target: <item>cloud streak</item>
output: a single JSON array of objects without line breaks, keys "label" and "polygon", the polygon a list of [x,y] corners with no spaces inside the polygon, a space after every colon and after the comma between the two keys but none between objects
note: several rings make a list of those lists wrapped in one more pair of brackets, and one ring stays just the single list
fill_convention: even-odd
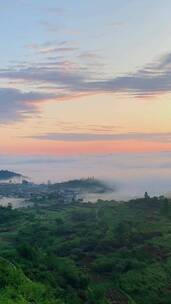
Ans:
[{"label": "cloud streak", "polygon": [[[18,90],[6,87],[0,89],[0,121],[7,122],[23,118],[28,113],[36,112],[36,101],[40,103],[44,100],[52,98],[57,100],[62,97],[69,98],[83,94],[103,93],[107,92],[114,93],[125,93],[137,97],[146,97],[171,92],[171,52],[141,69],[136,72],[125,75],[112,78],[104,79],[104,75],[97,64],[97,70],[93,70],[91,65],[87,67],[82,64],[76,64],[70,60],[66,61],[62,59],[55,62],[51,61],[38,63],[28,66],[22,63],[6,68],[0,70],[0,80],[10,82],[21,82],[21,87],[23,82],[30,87],[37,87],[37,92],[23,92],[22,89]],[[59,47],[58,49],[69,52],[69,47]],[[129,138],[136,135],[129,134]],[[141,138],[141,134],[137,135]],[[108,139],[110,141],[110,134]]]},{"label": "cloud streak", "polygon": [[67,46],[55,46],[50,43],[46,43],[41,45],[37,44],[31,44],[27,46],[26,47],[41,54],[46,54],[63,53],[67,53],[77,51],[78,49],[77,47]]},{"label": "cloud streak", "polygon": [[[21,66],[19,69],[11,68],[0,70],[0,78],[15,79],[25,80],[30,82],[49,83],[55,84],[56,88],[61,85],[70,92],[78,93],[83,92],[98,92],[102,93],[106,92],[110,92],[114,93],[118,92],[127,93],[133,96],[146,96],[158,94],[171,92],[171,54],[162,57],[157,61],[146,66],[142,69],[137,70],[137,72],[125,75],[107,79],[103,79],[103,74],[101,71],[101,78],[94,73],[87,69],[84,69],[80,64],[80,70],[78,67],[75,71],[71,70],[64,71],[59,65],[51,63],[51,67],[47,64],[42,65],[41,67],[37,65],[26,68]],[[65,52],[71,51],[71,48],[64,48],[66,47],[57,49]],[[47,52],[52,50],[47,49]]]},{"label": "cloud streak", "polygon": [[150,142],[155,142],[170,143],[171,141],[171,133],[144,133],[134,132],[131,132],[127,133],[114,134],[98,133],[50,133],[34,136],[32,136],[32,138],[42,140],[58,141],[75,142],[97,141],[127,141],[134,140]]},{"label": "cloud streak", "polygon": [[37,103],[39,103],[48,98],[52,98],[52,94],[44,94],[36,92],[23,92],[19,90],[10,88],[0,88],[0,122],[3,123],[8,123],[12,121],[20,120],[30,114],[36,113],[38,110],[36,106]]}]

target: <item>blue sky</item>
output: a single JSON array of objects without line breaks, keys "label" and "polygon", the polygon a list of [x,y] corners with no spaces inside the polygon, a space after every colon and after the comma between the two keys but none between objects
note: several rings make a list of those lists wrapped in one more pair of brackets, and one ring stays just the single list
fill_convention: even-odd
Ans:
[{"label": "blue sky", "polygon": [[1,63],[8,63],[12,60],[27,60],[34,59],[35,55],[28,51],[26,46],[33,43],[39,44],[54,41],[60,42],[64,40],[75,41],[79,44],[79,51],[95,51],[104,57],[104,61],[111,64],[113,68],[119,72],[126,72],[148,62],[157,56],[170,50],[171,43],[169,37],[171,33],[169,29],[170,25],[170,16],[171,2],[167,0],[162,5],[161,1],[145,0],[141,1],[133,0],[111,1],[98,0],[90,1],[59,1],[55,0],[45,1],[20,0],[12,1],[2,1],[0,13],[1,25]]}]

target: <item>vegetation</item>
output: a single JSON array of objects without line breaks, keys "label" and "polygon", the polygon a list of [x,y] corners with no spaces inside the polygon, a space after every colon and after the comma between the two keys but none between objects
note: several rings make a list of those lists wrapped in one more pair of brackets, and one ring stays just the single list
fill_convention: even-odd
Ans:
[{"label": "vegetation", "polygon": [[52,196],[43,201],[36,202],[34,206],[24,209],[13,210],[11,206],[0,208],[0,303],[7,304],[25,304],[29,303],[40,304],[80,304],[84,303],[91,304],[169,304],[171,297],[171,202],[163,197],[158,197],[132,200],[126,203],[113,202],[100,200],[95,204],[74,202],[68,205],[59,201]]}]

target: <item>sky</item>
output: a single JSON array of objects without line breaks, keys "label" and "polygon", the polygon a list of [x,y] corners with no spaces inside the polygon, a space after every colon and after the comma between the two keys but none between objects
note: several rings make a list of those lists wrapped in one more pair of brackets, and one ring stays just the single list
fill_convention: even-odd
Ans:
[{"label": "sky", "polygon": [[25,155],[92,155],[114,153],[158,153],[171,150],[171,1],[167,0],[88,0],[84,1],[72,0],[65,1],[53,0],[5,0],[0,0],[0,29],[1,33],[0,62],[0,155]]}]

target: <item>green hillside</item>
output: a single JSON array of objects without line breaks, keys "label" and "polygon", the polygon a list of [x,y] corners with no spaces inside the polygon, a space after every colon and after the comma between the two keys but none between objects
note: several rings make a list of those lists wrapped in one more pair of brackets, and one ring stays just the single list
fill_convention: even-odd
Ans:
[{"label": "green hillside", "polygon": [[0,303],[10,304],[17,303],[53,304],[57,303],[70,304],[169,304],[171,297],[171,202],[163,197],[132,200],[126,203],[99,201],[95,204],[88,203],[84,204],[79,203],[63,204],[55,199],[50,199],[36,203],[32,208],[13,210],[9,208],[0,208]]},{"label": "green hillside", "polygon": [[21,269],[16,267],[15,265],[8,261],[3,258],[0,258],[0,303],[7,304],[27,304],[31,303],[40,304],[50,304],[55,303],[62,304],[62,302],[54,299],[48,292],[47,288],[43,284],[36,282],[31,281],[28,277],[26,277]]}]

